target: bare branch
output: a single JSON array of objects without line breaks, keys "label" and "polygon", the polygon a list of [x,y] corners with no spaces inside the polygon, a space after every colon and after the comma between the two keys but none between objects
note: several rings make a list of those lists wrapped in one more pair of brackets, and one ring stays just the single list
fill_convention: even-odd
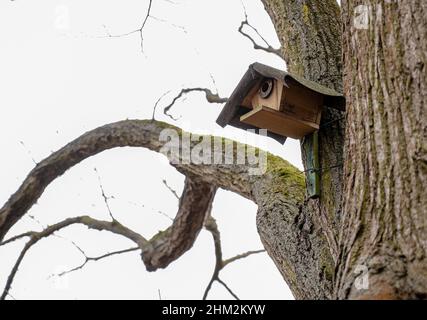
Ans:
[{"label": "bare branch", "polygon": [[170,22],[164,19],[151,15],[150,14],[150,18],[151,18],[159,22],[163,23],[168,24],[173,27],[181,31],[185,34],[188,34],[188,32],[186,28],[184,26],[173,23]]},{"label": "bare branch", "polygon": [[8,295],[11,299],[16,301],[17,300],[13,295],[9,294]]},{"label": "bare branch", "polygon": [[[150,241],[116,221],[100,221],[87,217],[70,218],[39,233],[28,233],[13,238],[31,237],[29,241],[25,247],[12,272],[5,291],[7,293],[20,263],[27,250],[41,238],[71,224],[81,223],[87,225],[92,229],[109,231],[126,237],[138,244],[141,249],[142,258],[147,270],[152,271],[166,267],[191,248],[201,229],[205,220],[211,209],[213,198],[218,187],[234,192],[253,201],[258,191],[254,188],[255,184],[260,191],[270,186],[269,181],[274,181],[276,175],[275,171],[271,171],[267,176],[250,176],[250,166],[237,164],[199,164],[183,161],[183,154],[171,154],[171,164],[187,177],[178,212],[171,227],[153,237]],[[178,138],[189,134],[174,126],[153,120],[126,120],[100,127],[85,134],[70,143],[41,162],[31,171],[18,190],[10,198],[0,210],[0,241],[10,229],[36,202],[50,183],[78,163],[87,158],[106,150],[117,147],[144,147],[159,153],[167,142],[159,138],[165,129],[175,131]],[[300,184],[294,181],[281,180],[283,190],[291,190],[292,194],[298,195],[303,192]],[[287,162],[283,161],[283,166],[298,175],[297,169],[291,167]],[[191,141],[190,150],[200,142]],[[217,261],[217,267],[222,263],[222,259]],[[4,242],[10,244],[12,238]],[[221,140],[224,144],[229,142]],[[277,159],[276,164],[281,162]]]},{"label": "bare branch", "polygon": [[82,264],[67,271],[62,272],[56,275],[60,277],[73,272],[83,269],[88,263],[92,261],[94,262],[98,261],[114,256],[136,251],[141,250],[141,248],[139,247],[132,247],[134,248],[130,248],[112,252],[100,256],[94,257],[89,257],[82,251],[81,251],[84,256],[85,260]]},{"label": "bare branch", "polygon": [[[6,233],[36,202],[50,183],[75,165],[87,158],[109,149],[128,146],[133,147],[144,147],[154,151],[160,152],[166,141],[160,141],[159,137],[164,129],[175,130],[178,135],[186,134],[181,129],[165,123],[149,120],[126,120],[100,127],[83,135],[51,155],[41,162],[31,171],[18,190],[10,198],[0,210],[0,242],[4,237]],[[237,193],[252,200],[251,183],[255,178],[250,178],[248,165],[229,165],[225,164],[209,165],[190,163],[175,158],[171,164],[184,174],[198,177],[206,182]],[[190,148],[198,144],[192,141]],[[181,157],[183,155],[175,155]]]},{"label": "bare branch", "polygon": [[[138,248],[143,249],[150,243],[142,236],[115,221],[111,222],[96,220],[88,216],[79,216],[81,217],[70,218],[48,227],[44,230],[40,232],[32,232],[29,240],[24,247],[13,267],[9,275],[3,292],[0,299],[4,300],[8,294],[19,267],[28,250],[39,241],[44,238],[46,238],[60,230],[74,224],[82,224],[92,229],[101,231],[106,230],[123,236],[138,244]],[[30,233],[26,233],[21,236],[14,237],[15,239],[25,237]],[[10,244],[10,240],[5,242]]]},{"label": "bare branch", "polygon": [[216,187],[199,179],[187,177],[183,193],[180,199],[179,209],[176,217],[171,227],[166,230],[161,232],[148,241],[139,234],[122,225],[116,219],[111,222],[96,220],[87,216],[70,218],[51,226],[40,232],[28,232],[14,237],[0,244],[3,245],[22,238],[26,237],[30,238],[21,252],[9,276],[1,299],[4,299],[7,295],[20,265],[28,250],[40,240],[47,237],[64,228],[74,224],[82,224],[92,229],[109,231],[113,233],[121,235],[136,243],[138,247],[110,253],[97,257],[88,257],[84,251],[76,244],[73,242],[74,246],[80,251],[86,260],[80,265],[59,275],[62,275],[82,269],[89,261],[97,261],[115,255],[137,250],[141,250],[142,259],[148,271],[154,271],[160,268],[165,268],[173,261],[177,259],[188,250],[192,247],[203,225],[206,215],[210,212],[214,196],[216,192]]},{"label": "bare branch", "polygon": [[[243,2],[244,1],[241,1],[244,12],[245,19],[243,20],[242,21],[238,29],[238,32],[242,34],[243,36],[247,38],[252,42],[254,49],[258,50],[262,50],[266,52],[275,54],[276,55],[281,58],[282,58],[280,47],[279,49],[272,47],[256,28],[249,23],[246,8]],[[259,45],[249,34],[244,31],[244,30],[245,25],[246,26],[251,29],[258,35],[260,39],[264,42],[265,46]]]},{"label": "bare branch", "polygon": [[223,267],[227,266],[227,265],[236,261],[239,260],[249,257],[249,256],[261,253],[263,253],[266,251],[263,249],[261,250],[249,251],[245,253],[237,255],[237,256],[230,258],[224,261],[223,262]]},{"label": "bare branch", "polygon": [[213,274],[206,288],[203,296],[203,300],[207,300],[206,299],[211,289],[214,282],[218,279],[220,271],[222,267],[222,249],[221,245],[220,234],[217,224],[215,220],[212,216],[209,216],[205,223],[205,227],[212,235],[214,241],[214,245],[216,262]]},{"label": "bare branch", "polygon": [[179,200],[180,198],[175,190],[171,187],[169,185],[166,180],[162,180],[163,183],[176,198],[177,199]]},{"label": "bare branch", "polygon": [[23,148],[24,148],[28,155],[31,159],[34,164],[37,165],[37,161],[34,158],[30,150],[26,147],[25,143],[21,140],[19,142]]},{"label": "bare branch", "polygon": [[169,220],[171,221],[175,220],[173,218],[164,212],[159,210],[158,209],[157,213],[163,216]]},{"label": "bare branch", "polygon": [[264,252],[266,250],[251,251],[241,254],[227,260],[223,260],[222,255],[222,249],[220,233],[215,219],[210,215],[205,222],[205,227],[212,235],[214,242],[215,253],[216,261],[215,268],[212,276],[206,288],[203,296],[203,300],[206,300],[214,282],[216,281],[223,285],[232,296],[237,300],[239,300],[238,296],[228,287],[226,283],[221,280],[219,276],[220,272],[228,265],[238,260],[243,259],[252,255]]},{"label": "bare branch", "polygon": [[94,170],[96,172],[98,179],[99,185],[104,202],[108,211],[110,218],[111,216],[112,221],[116,221],[116,220],[113,215],[109,204],[109,200],[110,198],[106,196],[106,194],[104,190],[103,184],[102,183],[101,178],[97,169],[95,167]]},{"label": "bare branch", "polygon": [[13,237],[7,240],[0,243],[0,246],[3,246],[9,244],[18,240],[20,240],[27,237],[31,237],[35,235],[37,233],[32,231],[31,232],[27,232]]},{"label": "bare branch", "polygon": [[142,257],[148,271],[154,271],[160,268],[165,268],[174,260],[192,247],[202,227],[206,217],[210,211],[217,188],[195,177],[187,177],[185,183],[184,189],[180,200],[178,212],[172,226],[166,230],[153,237],[150,242],[155,250],[143,252]]},{"label": "bare branch", "polygon": [[120,34],[111,34],[108,30],[104,24],[104,28],[106,31],[108,39],[109,38],[115,38],[126,37],[137,33],[140,35],[141,47],[141,51],[143,54],[144,50],[144,41],[143,30],[148,20],[151,16],[150,17],[152,6],[153,0],[149,0],[148,8],[145,16],[140,27],[139,28],[132,31]]},{"label": "bare branch", "polygon": [[174,118],[169,112],[176,102],[178,100],[184,96],[185,95],[192,92],[201,92],[205,93],[206,99],[209,103],[216,103],[220,104],[228,102],[228,98],[221,98],[217,93],[213,93],[210,89],[197,87],[195,88],[186,88],[182,89],[178,95],[174,97],[174,98],[170,104],[165,107],[163,111],[165,115],[169,117],[174,120],[177,120],[177,118]]},{"label": "bare branch", "polygon": [[144,41],[143,34],[143,30],[147,22],[149,17],[150,17],[150,14],[152,6],[153,0],[149,0],[149,4],[146,15],[144,19],[140,29],[139,29],[141,41],[141,51],[144,52],[143,41]]},{"label": "bare branch", "polygon": [[238,296],[228,287],[228,285],[219,278],[215,280],[217,281],[226,288],[226,289],[236,300],[240,300]]},{"label": "bare branch", "polygon": [[60,230],[73,224],[82,224],[87,226],[92,229],[109,231],[123,236],[131,240],[136,243],[139,247],[111,253],[95,258],[88,257],[82,249],[74,243],[75,247],[85,256],[85,261],[80,265],[72,269],[61,274],[61,275],[82,269],[89,261],[96,261],[114,255],[137,250],[141,250],[142,259],[148,271],[154,271],[160,268],[165,268],[173,261],[177,259],[184,253],[192,247],[203,225],[206,215],[210,213],[212,204],[217,188],[199,179],[187,177],[185,184],[183,193],[180,199],[178,212],[172,226],[156,235],[149,241],[137,233],[122,225],[116,220],[109,222],[96,220],[87,216],[70,218],[47,228],[40,232],[29,232],[12,238],[1,244],[3,245],[24,237],[30,237],[14,266],[8,278],[2,297],[3,300],[8,293],[14,278],[23,259],[28,250],[41,239],[47,237]]},{"label": "bare branch", "polygon": [[180,3],[170,0],[162,0],[164,1],[174,5],[178,5]]},{"label": "bare branch", "polygon": [[23,259],[28,250],[40,240],[47,237],[60,230],[73,224],[82,224],[96,230],[104,230],[121,235],[135,242],[139,246],[136,248],[128,249],[94,258],[88,257],[82,249],[75,244],[76,248],[85,256],[85,261],[80,265],[64,273],[69,273],[81,269],[90,261],[96,261],[113,255],[140,249],[142,254],[142,259],[148,271],[154,271],[160,268],[165,268],[173,261],[177,259],[184,253],[192,247],[202,227],[206,216],[211,210],[212,202],[216,192],[216,187],[197,178],[191,178],[187,177],[183,193],[180,198],[179,209],[172,226],[156,235],[149,241],[137,233],[122,225],[115,220],[111,222],[96,220],[87,216],[70,218],[51,226],[40,232],[29,232],[12,238],[1,244],[6,244],[24,237],[30,237],[14,266],[8,278],[2,297],[3,300],[8,293],[14,278]]},{"label": "bare branch", "polygon": [[32,245],[32,243],[28,242],[25,246],[23,250],[21,252],[11,272],[8,277],[4,290],[0,298],[0,300],[5,300],[8,295],[9,295],[9,291],[11,287],[13,280],[24,257],[26,253]]},{"label": "bare branch", "polygon": [[156,102],[154,106],[152,116],[152,120],[155,120],[155,113],[158,105],[163,98],[171,92],[170,90],[166,92],[161,96],[159,98]]},{"label": "bare branch", "polygon": [[60,235],[54,234],[51,235],[61,239],[65,240],[71,243],[82,255],[86,257],[86,255],[83,249],[75,242],[71,240]]}]

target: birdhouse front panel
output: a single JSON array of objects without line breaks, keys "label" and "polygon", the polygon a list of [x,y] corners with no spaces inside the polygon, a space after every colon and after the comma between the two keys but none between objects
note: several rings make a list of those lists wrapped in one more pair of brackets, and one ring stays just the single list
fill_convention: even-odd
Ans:
[{"label": "birdhouse front panel", "polygon": [[257,107],[262,106],[268,107],[274,110],[281,111],[281,103],[283,92],[283,86],[282,82],[275,79],[267,78],[262,81],[253,96],[251,100],[251,108],[253,109]]}]

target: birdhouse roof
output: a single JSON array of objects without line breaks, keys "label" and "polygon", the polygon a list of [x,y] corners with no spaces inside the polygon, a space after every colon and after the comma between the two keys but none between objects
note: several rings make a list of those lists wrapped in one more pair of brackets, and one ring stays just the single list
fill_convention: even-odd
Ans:
[{"label": "birdhouse roof", "polygon": [[343,95],[331,89],[317,83],[269,66],[259,63],[253,63],[242,78],[225,105],[216,122],[223,127],[229,124],[243,129],[247,129],[247,126],[239,121],[242,112],[241,107],[242,103],[246,96],[250,93],[254,86],[258,85],[262,79],[269,78],[274,78],[283,83],[285,87],[288,87],[287,82],[290,79],[297,82],[308,89],[323,95],[325,99],[325,106],[343,111],[345,111],[345,99]]}]

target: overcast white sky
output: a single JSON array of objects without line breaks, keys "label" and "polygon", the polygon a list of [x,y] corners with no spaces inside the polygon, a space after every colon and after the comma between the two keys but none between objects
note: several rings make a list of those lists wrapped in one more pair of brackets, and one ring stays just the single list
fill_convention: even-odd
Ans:
[{"label": "overcast white sky", "polygon": [[[0,5],[0,102],[2,113],[0,120],[0,146],[1,154],[0,177],[0,206],[6,201],[37,162],[83,133],[104,124],[128,118],[150,118],[155,101],[164,93],[171,90],[159,107],[168,104],[182,87],[203,86],[215,89],[209,74],[214,77],[220,96],[229,96],[250,63],[257,61],[284,69],[284,62],[273,55],[253,50],[250,42],[236,31],[244,16],[240,0],[154,0],[152,14],[144,31],[144,55],[141,51],[138,34],[119,38],[107,38],[105,34],[122,34],[138,28],[147,11],[148,0],[36,1],[23,0],[11,1],[1,0]],[[134,246],[129,241],[120,237],[75,226],[58,233],[66,239],[56,237],[40,242],[26,257],[17,275],[11,293],[16,299],[158,299],[158,289],[164,299],[200,299],[214,268],[214,254],[211,236],[206,230],[201,233],[193,249],[165,270],[147,273],[137,252],[91,264],[63,279],[48,278],[52,274],[82,263],[82,256],[70,242],[74,241],[91,256]],[[167,227],[171,222],[156,212],[161,211],[173,216],[177,209],[177,201],[161,182],[165,178],[178,192],[182,190],[184,177],[168,164],[162,156],[146,150],[123,148],[105,152],[79,164],[49,186],[38,203],[29,213],[43,225],[55,223],[67,217],[87,214],[100,219],[108,219],[108,214],[101,196],[96,168],[100,175],[107,195],[116,197],[110,203],[114,214],[118,220],[148,237]],[[213,213],[222,234],[225,257],[262,247],[255,225],[256,205],[232,193],[220,190],[215,198]],[[265,253],[231,265],[223,271],[222,278],[243,299],[292,299],[292,295],[272,262]],[[236,129],[218,127],[215,122],[222,106],[207,103],[201,94],[194,93],[179,101],[172,110],[172,114],[183,117],[174,124],[194,132],[215,134],[245,141],[249,135]],[[250,21],[273,46],[279,47],[271,22],[260,1],[245,0]],[[283,147],[271,139],[263,139],[257,144],[283,157],[302,169],[298,141],[289,139]],[[2,288],[23,242],[0,248],[0,284]],[[14,227],[9,236],[31,229],[39,230],[42,226],[26,216]],[[221,286],[215,285],[208,298],[227,299],[232,298]],[[157,120],[172,121],[158,112]]]}]

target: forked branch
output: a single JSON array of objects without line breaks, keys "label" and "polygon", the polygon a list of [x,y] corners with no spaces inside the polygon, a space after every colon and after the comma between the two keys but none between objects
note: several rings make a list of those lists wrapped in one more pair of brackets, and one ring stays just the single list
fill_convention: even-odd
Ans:
[{"label": "forked branch", "polygon": [[[245,5],[244,4],[242,0],[242,5],[244,12],[244,16],[246,17],[242,21],[238,29],[238,32],[251,41],[255,50],[261,50],[270,53],[274,54],[280,58],[282,59],[282,54],[280,48],[277,49],[271,46],[268,42],[261,34],[257,29],[249,23],[248,17]],[[256,42],[249,34],[245,32],[245,26],[253,30],[255,33],[264,43],[264,45],[261,45]]]},{"label": "forked branch", "polygon": [[215,220],[212,216],[209,216],[205,223],[205,227],[212,235],[214,243],[216,262],[213,274],[206,288],[203,296],[203,300],[206,300],[214,282],[216,281],[222,285],[236,300],[239,300],[238,296],[234,293],[224,281],[220,279],[220,272],[228,265],[234,262],[248,257],[252,255],[262,253],[266,250],[261,250],[251,251],[241,254],[226,260],[223,260],[221,239],[219,230],[217,224]]},{"label": "forked branch", "polygon": [[218,93],[213,93],[210,89],[206,88],[197,87],[195,88],[185,88],[180,91],[178,95],[173,98],[172,102],[167,105],[163,110],[164,114],[174,120],[178,120],[169,113],[170,110],[178,100],[189,93],[194,92],[201,92],[205,94],[206,100],[210,103],[215,103],[220,104],[228,102],[228,98],[223,98],[218,95]]}]

